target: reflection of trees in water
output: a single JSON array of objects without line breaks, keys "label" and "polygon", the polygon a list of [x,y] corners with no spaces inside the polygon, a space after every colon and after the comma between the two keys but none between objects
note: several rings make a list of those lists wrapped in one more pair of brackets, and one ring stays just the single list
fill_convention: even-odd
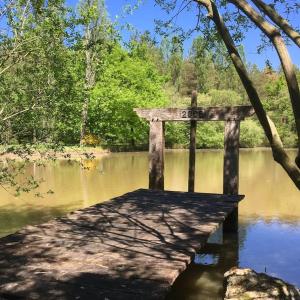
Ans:
[{"label": "reflection of trees in water", "polygon": [[[43,167],[36,166],[35,179],[43,178],[46,182],[40,185],[45,193],[49,188],[55,192],[50,201],[46,198],[43,202],[53,206],[53,200],[58,207],[63,202],[77,200],[82,197],[80,173],[84,173],[89,190],[89,205],[100,201],[105,200],[137,188],[148,186],[148,153],[120,153],[108,155],[101,158],[86,162],[89,169],[82,172],[79,162],[60,160],[47,164]],[[240,216],[244,217],[269,219],[274,217],[294,221],[300,218],[300,205],[298,193],[286,178],[281,169],[272,162],[272,156],[270,151],[241,151],[240,186],[240,192],[245,194],[246,198],[240,205]],[[197,151],[196,160],[196,191],[207,192],[222,192],[222,185],[223,151]],[[166,170],[165,175],[166,189],[175,190],[187,190],[188,158],[188,151],[166,151]],[[4,192],[0,190],[1,205],[7,203],[8,197]],[[34,172],[33,165],[29,165],[24,176],[31,176]],[[33,198],[27,194],[21,196],[26,199]],[[8,200],[14,202],[14,198]]]},{"label": "reflection of trees in water", "polygon": [[243,222],[239,221],[239,250],[243,249],[244,247],[245,242],[247,238],[247,233],[248,229],[251,224],[250,221],[246,223],[247,222]]},{"label": "reflection of trees in water", "polygon": [[[208,192],[222,192],[223,160],[223,151],[198,151],[197,149],[196,156],[195,188],[195,191]],[[177,150],[175,151],[166,151],[165,156],[165,184],[167,189],[176,190],[187,191],[188,167],[188,151]]]},{"label": "reflection of trees in water", "polygon": [[266,176],[272,176],[272,174],[267,172],[266,174],[266,161],[268,161],[268,165],[272,165],[272,158],[269,151],[257,150],[241,150],[240,153],[240,169],[241,175],[251,179],[251,181],[254,180],[260,180]]},{"label": "reflection of trees in water", "polygon": [[239,252],[244,246],[247,236],[248,227],[252,224],[250,222],[240,222],[238,238],[235,234],[226,234],[223,240],[222,228],[215,232],[214,235],[209,238],[208,243],[203,249],[203,250],[196,254],[196,258],[194,262],[189,265],[185,272],[182,273],[176,281],[167,299],[168,300],[179,300],[192,299],[196,300],[223,299],[223,295],[224,291],[223,287],[224,277],[224,273],[234,266],[237,266],[239,261]]},{"label": "reflection of trees in water", "polygon": [[[273,218],[278,218],[284,220],[284,222],[289,221],[295,222],[299,218],[300,212],[300,205],[298,191],[288,179],[278,165],[274,162],[270,151],[260,150],[253,150],[249,151],[241,151],[240,178],[240,192],[247,196],[240,206],[240,215],[244,218],[269,220]],[[296,151],[292,152],[296,154]]]},{"label": "reflection of trees in water", "polygon": [[[88,170],[81,170],[79,162],[60,160],[42,167],[36,166],[35,172],[33,164],[27,167],[26,176],[35,173],[37,179],[44,178],[48,181],[44,190],[53,189],[55,193],[49,198],[39,199],[35,198],[27,201],[30,195],[21,195],[25,200],[11,198],[5,193],[1,191],[0,226],[2,235],[13,232],[28,224],[39,223],[72,210],[82,207],[81,175],[85,177],[85,183],[88,187],[89,196],[87,206],[143,186],[146,187],[148,182],[148,153],[121,153],[104,156],[101,160],[97,159],[92,161],[92,167]],[[241,192],[246,194],[246,198],[240,205],[239,250],[244,249],[248,231],[258,220],[262,220],[266,223],[273,221],[275,217],[287,223],[299,222],[300,205],[298,191],[293,192],[292,186],[281,170],[273,163],[270,151],[241,151],[241,166],[240,170]],[[223,155],[222,151],[203,151],[197,152],[196,181],[196,187],[202,191],[215,192],[221,186]],[[207,286],[206,291],[222,288],[223,272],[227,267],[207,265],[201,266],[192,264],[183,276],[187,276],[182,287],[189,287],[190,293],[197,293],[203,285]],[[166,151],[166,180],[168,189],[187,190],[188,151]],[[219,259],[219,253],[215,255]]]},{"label": "reflection of trees in water", "polygon": [[12,205],[8,205],[1,208],[0,213],[0,237],[2,237],[15,232],[21,228],[27,225],[32,225],[37,224],[48,221],[54,217],[62,216],[69,211],[69,206],[51,207],[42,207],[38,205],[35,207],[28,208],[28,205],[17,205],[19,206]]},{"label": "reflection of trees in water", "polygon": [[227,234],[222,238],[222,230],[218,230],[202,250],[196,255],[196,259],[188,267],[185,272],[182,273],[175,282],[166,300],[178,300],[193,299],[197,300],[216,299],[223,299],[224,287],[223,289],[224,273],[233,267],[238,265],[239,255],[239,249],[238,236],[235,234]]},{"label": "reflection of trees in water", "polygon": [[45,180],[40,186],[39,190],[44,194],[50,189],[54,191],[54,194],[45,194],[43,198],[36,198],[33,193],[26,193],[17,198],[0,189],[0,235],[8,234],[16,231],[28,224],[36,224],[80,208],[91,205],[138,188],[147,186],[147,181],[148,157],[147,153],[118,153],[91,160],[83,160],[83,166],[79,161],[59,160],[52,162],[48,162],[42,166],[29,162],[26,167],[24,175],[20,175],[22,181],[22,176],[27,177],[34,175],[37,180],[41,178]]}]

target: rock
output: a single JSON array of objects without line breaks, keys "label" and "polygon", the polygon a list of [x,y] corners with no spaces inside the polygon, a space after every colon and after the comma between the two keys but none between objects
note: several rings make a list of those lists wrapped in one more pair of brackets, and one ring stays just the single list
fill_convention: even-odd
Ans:
[{"label": "rock", "polygon": [[249,300],[253,299],[268,300],[286,300],[284,299],[293,300],[300,300],[300,290],[294,286],[283,281],[283,280],[269,276],[263,273],[257,273],[250,269],[243,269],[233,268],[224,274],[225,280],[225,300]]}]

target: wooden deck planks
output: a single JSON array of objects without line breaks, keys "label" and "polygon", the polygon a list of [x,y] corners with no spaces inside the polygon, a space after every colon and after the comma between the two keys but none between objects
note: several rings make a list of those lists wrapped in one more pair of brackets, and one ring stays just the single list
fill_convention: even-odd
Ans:
[{"label": "wooden deck planks", "polygon": [[163,299],[176,278],[191,261],[195,252],[204,244],[209,236],[236,206],[243,196],[236,196],[144,190],[137,190],[101,204],[77,211],[68,215],[37,226],[28,226],[16,234],[0,239],[0,299],[60,299]]}]

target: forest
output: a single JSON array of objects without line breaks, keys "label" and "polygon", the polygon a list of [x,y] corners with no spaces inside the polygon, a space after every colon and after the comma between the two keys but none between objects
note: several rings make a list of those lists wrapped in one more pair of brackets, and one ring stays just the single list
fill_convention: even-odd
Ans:
[{"label": "forest", "polygon": [[[200,35],[194,39],[188,53],[184,52],[182,39],[175,35],[157,39],[149,31],[141,32],[131,30],[130,38],[124,39],[118,22],[110,20],[103,2],[83,0],[76,8],[68,7],[64,0],[38,1],[19,0],[0,6],[0,79],[0,124],[1,144],[6,145],[31,144],[47,144],[100,146],[107,149],[127,150],[146,149],[148,140],[148,125],[139,119],[132,109],[138,107],[185,107],[190,105],[190,96],[193,89],[198,91],[198,106],[249,105],[249,99],[231,62],[223,42],[217,40],[213,45]],[[241,44],[239,50],[252,80],[256,86],[266,110],[278,127],[285,147],[297,147],[297,135],[283,70],[274,68],[269,61],[265,61],[265,68],[260,68],[254,63],[246,60]],[[223,148],[223,124],[219,122],[199,123],[197,133],[197,148]],[[268,145],[263,131],[255,117],[241,124],[241,147],[259,147]],[[172,148],[184,148],[188,146],[189,132],[188,124],[169,123],[166,132],[166,146]],[[300,80],[300,70],[296,67],[297,76]]]}]

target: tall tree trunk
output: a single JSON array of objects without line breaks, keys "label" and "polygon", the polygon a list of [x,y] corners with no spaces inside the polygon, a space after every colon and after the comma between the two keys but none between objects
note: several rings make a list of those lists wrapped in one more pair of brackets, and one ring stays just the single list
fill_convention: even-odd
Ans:
[{"label": "tall tree trunk", "polygon": [[208,12],[208,17],[213,20],[220,35],[225,44],[232,61],[246,91],[250,101],[263,128],[272,149],[274,160],[278,162],[285,170],[298,188],[300,190],[300,169],[292,161],[287,154],[283,147],[280,137],[274,124],[267,115],[262,104],[256,89],[248,74],[247,70],[242,60],[231,36],[221,16],[220,15],[216,6],[211,0],[194,0],[199,4],[205,6]]},{"label": "tall tree trunk", "polygon": [[90,25],[87,25],[85,35],[85,65],[86,63],[85,72],[85,96],[82,108],[81,132],[80,135],[80,145],[83,146],[84,142],[84,138],[87,132],[88,109],[89,107],[91,89],[93,88],[95,81],[94,58],[93,60],[94,55],[92,46],[90,46],[93,42],[93,37],[92,30]]},{"label": "tall tree trunk", "polygon": [[246,0],[228,0],[247,15],[254,23],[270,40],[273,44],[277,52],[280,59],[281,63],[285,76],[289,92],[295,120],[296,125],[296,129],[298,137],[298,154],[296,160],[296,164],[300,169],[300,91],[296,75],[295,69],[286,46],[284,41],[278,29],[271,24],[266,21],[259,13],[250,6]]},{"label": "tall tree trunk", "polygon": [[83,145],[84,140],[87,130],[88,112],[91,94],[91,91],[95,85],[96,69],[98,65],[100,53],[99,44],[105,41],[106,31],[105,23],[106,21],[106,13],[105,9],[104,0],[83,0],[81,9],[84,11],[85,19],[85,37],[84,41],[85,53],[85,91],[84,100],[82,108],[82,117],[80,139],[80,145]]},{"label": "tall tree trunk", "polygon": [[131,127],[131,143],[132,149],[135,149],[135,145],[136,147],[135,143],[134,130],[134,129],[135,128]]},{"label": "tall tree trunk", "polygon": [[252,0],[253,3],[265,14],[279,27],[284,31],[286,35],[290,37],[290,38],[294,43],[300,47],[300,33],[299,33],[291,26],[287,20],[283,18],[277,13],[273,7],[265,3],[264,1],[260,0]]},{"label": "tall tree trunk", "polygon": [[6,128],[7,128],[4,135],[5,136],[4,140],[6,144],[10,144],[13,134],[11,120],[7,120],[6,124]]},{"label": "tall tree trunk", "polygon": [[33,144],[36,144],[37,141],[36,128],[33,128],[33,133],[32,140]]}]

